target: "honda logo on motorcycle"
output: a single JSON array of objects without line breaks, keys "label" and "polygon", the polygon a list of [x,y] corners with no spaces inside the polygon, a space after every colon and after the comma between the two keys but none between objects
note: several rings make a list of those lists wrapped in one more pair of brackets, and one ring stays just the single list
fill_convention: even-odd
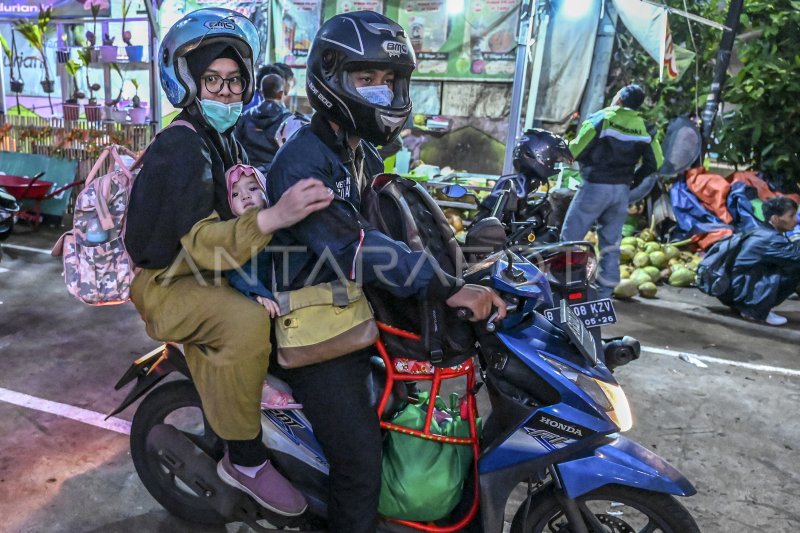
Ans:
[{"label": "honda logo on motorcycle", "polygon": [[562,436],[583,438],[594,432],[578,425],[566,422],[560,419],[541,413],[533,420],[533,426],[546,429],[554,433]]}]

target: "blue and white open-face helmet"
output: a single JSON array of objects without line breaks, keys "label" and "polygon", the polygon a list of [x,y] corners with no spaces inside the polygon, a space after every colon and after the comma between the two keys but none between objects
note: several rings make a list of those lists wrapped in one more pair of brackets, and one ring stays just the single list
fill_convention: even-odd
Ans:
[{"label": "blue and white open-face helmet", "polygon": [[189,13],[174,24],[163,38],[159,53],[160,78],[162,87],[170,103],[177,108],[184,108],[193,103],[198,93],[196,84],[190,72],[186,58],[187,54],[197,49],[213,43],[225,43],[234,48],[244,62],[246,70],[247,85],[242,96],[243,103],[251,102],[254,92],[254,82],[253,64],[260,51],[260,40],[255,26],[247,17],[234,11],[221,8],[204,8]]}]

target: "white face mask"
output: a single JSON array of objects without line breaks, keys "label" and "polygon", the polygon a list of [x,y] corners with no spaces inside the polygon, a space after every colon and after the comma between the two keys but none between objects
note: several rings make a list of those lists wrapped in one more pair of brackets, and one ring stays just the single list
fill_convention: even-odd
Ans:
[{"label": "white face mask", "polygon": [[369,86],[359,87],[356,89],[361,96],[368,101],[373,104],[386,107],[391,105],[394,98],[394,95],[391,89],[385,85],[377,85],[375,86]]}]

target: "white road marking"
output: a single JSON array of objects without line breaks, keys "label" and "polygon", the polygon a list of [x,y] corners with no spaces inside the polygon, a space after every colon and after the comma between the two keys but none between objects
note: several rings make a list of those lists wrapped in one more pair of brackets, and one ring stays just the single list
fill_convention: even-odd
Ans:
[{"label": "white road marking", "polygon": [[[113,416],[106,421],[104,414],[66,404],[43,399],[6,389],[0,387],[0,401],[71,419],[80,422],[127,435],[130,434],[131,422]],[[674,357],[678,357],[682,354],[707,362],[732,366],[753,370],[800,377],[800,370],[734,361],[695,353],[643,346],[642,350],[647,352]]]},{"label": "white road marking", "polygon": [[682,354],[707,362],[732,366],[753,370],[800,377],[800,370],[791,369],[751,363],[735,361],[705,355],[682,351],[676,351],[653,347],[643,346],[641,350],[656,354],[678,357]]},{"label": "white road marking", "polygon": [[12,404],[67,418],[90,425],[128,435],[130,434],[131,422],[114,417],[104,420],[106,415],[66,404],[43,399],[6,389],[0,387],[0,400]]},{"label": "white road marking", "polygon": [[0,267],[0,274],[7,272],[9,272],[9,269],[4,268]]},{"label": "white road marking", "polygon": [[46,255],[51,255],[51,250],[30,247],[18,245],[8,244],[3,244],[3,248],[38,253]]}]

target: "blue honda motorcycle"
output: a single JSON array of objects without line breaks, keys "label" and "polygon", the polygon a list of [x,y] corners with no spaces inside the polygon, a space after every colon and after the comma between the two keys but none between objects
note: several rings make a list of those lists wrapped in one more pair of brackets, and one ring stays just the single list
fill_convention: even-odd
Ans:
[{"label": "blue honda motorcycle", "polygon": [[[477,464],[480,511],[464,531],[503,532],[505,510],[513,492],[527,489],[510,525],[513,533],[567,532],[582,533],[616,533],[639,532],[690,533],[700,532],[690,513],[673,497],[695,495],[693,484],[663,459],[620,434],[632,427],[632,416],[625,394],[599,356],[597,343],[564,301],[559,315],[551,322],[537,311],[553,306],[548,282],[531,263],[503,250],[472,266],[465,274],[467,282],[491,285],[508,303],[508,315],[502,322],[478,325],[479,369],[493,409],[485,420]],[[301,410],[263,410],[262,419],[263,438],[275,466],[305,495],[310,507],[302,517],[290,518],[275,515],[216,477],[216,462],[223,456],[223,444],[206,423],[199,398],[180,349],[168,344],[138,359],[116,385],[117,390],[135,380],[136,384],[112,416],[145,395],[132,420],[131,455],[138,474],[151,495],[172,514],[190,521],[206,523],[244,522],[259,531],[278,531],[261,526],[258,521],[264,519],[277,528],[296,527],[306,531],[325,529],[327,463],[310,425]],[[380,531],[414,531],[410,528],[387,521]],[[163,378],[176,371],[185,377],[159,385]],[[438,523],[427,527],[426,531],[453,531]],[[465,501],[474,498],[465,488]]]}]

